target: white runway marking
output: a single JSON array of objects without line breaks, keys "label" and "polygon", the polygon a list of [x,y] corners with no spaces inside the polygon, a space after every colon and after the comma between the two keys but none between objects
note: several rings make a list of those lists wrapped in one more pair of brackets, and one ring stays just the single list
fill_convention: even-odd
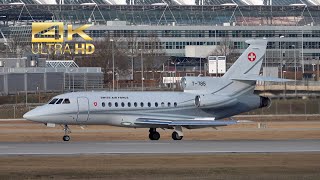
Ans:
[{"label": "white runway marking", "polygon": [[198,153],[262,153],[285,152],[320,152],[320,140],[293,140],[271,141],[256,141],[241,140],[237,141],[125,141],[103,142],[65,142],[43,143],[0,143],[0,155],[65,155],[88,154],[164,154]]}]

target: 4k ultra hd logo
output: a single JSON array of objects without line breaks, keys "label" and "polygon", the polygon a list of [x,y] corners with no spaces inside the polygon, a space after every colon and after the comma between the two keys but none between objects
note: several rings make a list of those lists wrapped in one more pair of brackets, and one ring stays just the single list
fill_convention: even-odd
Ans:
[{"label": "4k ultra hd logo", "polygon": [[[77,34],[86,41],[92,41],[92,38],[83,31],[92,25],[87,24],[73,29],[72,25],[67,25],[67,29],[66,33],[67,37],[64,37],[64,26],[63,22],[43,23],[45,22],[37,22],[32,24],[32,53],[35,54],[53,54],[51,53],[58,54],[92,54],[95,49],[94,45],[90,43],[71,43],[73,39],[73,35]],[[69,41],[71,42],[66,44],[66,40]]]}]

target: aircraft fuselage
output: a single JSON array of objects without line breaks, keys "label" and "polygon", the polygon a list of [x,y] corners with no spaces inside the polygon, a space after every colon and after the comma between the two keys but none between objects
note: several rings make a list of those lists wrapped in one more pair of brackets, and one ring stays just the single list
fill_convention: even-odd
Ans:
[{"label": "aircraft fuselage", "polygon": [[[202,108],[195,105],[195,98],[197,94],[182,92],[75,92],[73,93],[67,93],[53,97],[58,101],[62,99],[61,103],[57,104],[46,104],[36,108],[25,115],[26,118],[38,122],[62,124],[101,125],[108,125],[132,127],[141,127],[141,125],[135,125],[134,122],[138,118],[183,120],[201,117],[214,117],[219,119],[243,112],[258,108],[260,105],[260,97],[255,95],[245,96],[241,96],[241,98],[237,98],[237,102],[231,106],[215,107],[204,107]],[[64,99],[68,99],[71,103],[63,103]]]}]

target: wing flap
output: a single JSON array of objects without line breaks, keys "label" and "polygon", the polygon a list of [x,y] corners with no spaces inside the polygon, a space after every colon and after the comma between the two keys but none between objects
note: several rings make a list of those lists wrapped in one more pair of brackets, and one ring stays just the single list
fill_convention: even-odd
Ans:
[{"label": "wing flap", "polygon": [[188,120],[168,120],[154,119],[140,118],[136,120],[135,124],[140,125],[157,125],[176,126],[225,126],[238,123],[234,120],[213,120],[215,119],[209,120],[196,120],[192,119]]}]

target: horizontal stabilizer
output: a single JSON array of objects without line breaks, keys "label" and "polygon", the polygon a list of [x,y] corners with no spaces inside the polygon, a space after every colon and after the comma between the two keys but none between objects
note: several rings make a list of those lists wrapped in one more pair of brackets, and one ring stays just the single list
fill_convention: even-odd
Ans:
[{"label": "horizontal stabilizer", "polygon": [[286,79],[271,77],[260,76],[254,75],[247,75],[245,76],[235,77],[231,78],[231,80],[246,81],[261,81],[278,82],[290,82],[295,81],[290,79]]},{"label": "horizontal stabilizer", "polygon": [[235,124],[238,122],[234,120],[192,120],[194,119],[186,120],[168,120],[154,119],[140,118],[136,120],[135,124],[140,125],[158,125],[177,126],[225,126]]}]

